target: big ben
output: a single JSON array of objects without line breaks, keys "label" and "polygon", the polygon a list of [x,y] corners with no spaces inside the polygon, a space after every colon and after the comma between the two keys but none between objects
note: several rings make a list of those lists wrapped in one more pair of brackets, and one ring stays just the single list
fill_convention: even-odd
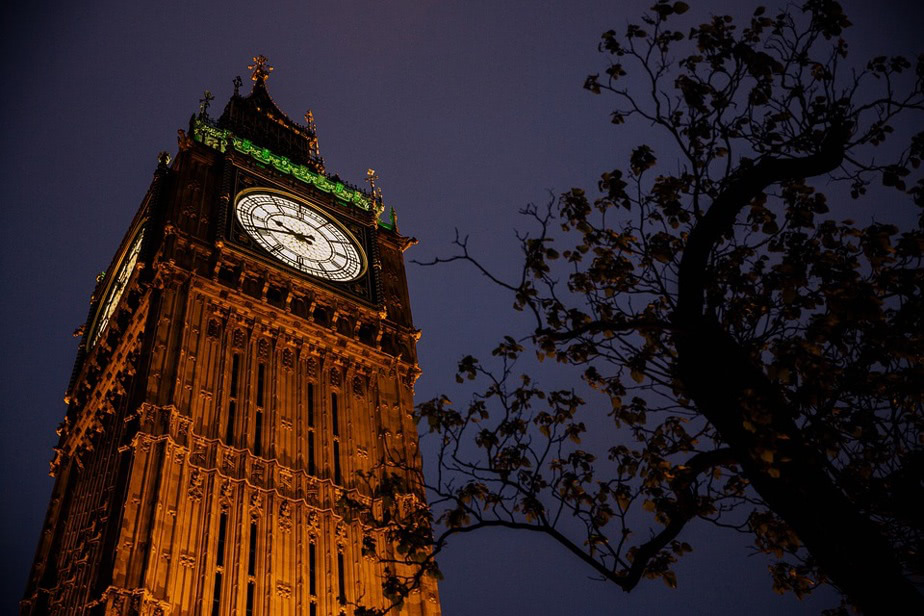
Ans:
[{"label": "big ben", "polygon": [[[381,588],[388,542],[338,505],[345,498],[372,503],[369,481],[388,457],[394,468],[416,474],[421,465],[412,413],[414,383],[419,373],[403,256],[413,240],[399,234],[394,216],[382,221],[384,207],[370,170],[368,188],[354,187],[324,168],[311,112],[298,124],[276,107],[265,86],[272,69],[261,55],[254,60],[250,93],[241,93],[241,80],[218,119],[209,116],[209,95],[180,135],[176,158],[162,154],[152,182],[107,271],[98,278],[66,398],[67,409],[51,465],[55,485],[21,607],[22,615],[349,615],[357,604],[383,608],[390,602]],[[436,583],[426,577],[405,599],[400,614],[427,616],[440,614]]]}]

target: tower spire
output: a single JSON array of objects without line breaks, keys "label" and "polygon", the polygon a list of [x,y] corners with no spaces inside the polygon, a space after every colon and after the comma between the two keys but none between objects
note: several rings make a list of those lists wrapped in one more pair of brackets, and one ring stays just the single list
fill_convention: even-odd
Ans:
[{"label": "tower spire", "polygon": [[320,156],[313,117],[310,112],[305,116],[308,126],[302,126],[290,119],[274,102],[267,89],[266,81],[274,69],[265,55],[260,54],[253,56],[248,68],[251,72],[252,87],[250,93],[242,97],[240,89],[243,84],[239,77],[234,80],[234,93],[216,123],[218,128],[228,130],[234,134],[274,153],[285,157],[297,164],[304,164],[317,173],[325,173],[323,160]]}]

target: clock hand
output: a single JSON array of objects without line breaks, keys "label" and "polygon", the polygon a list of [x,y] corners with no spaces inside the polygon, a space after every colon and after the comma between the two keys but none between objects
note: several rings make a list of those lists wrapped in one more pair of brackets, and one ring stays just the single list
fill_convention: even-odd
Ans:
[{"label": "clock hand", "polygon": [[264,230],[273,233],[281,233],[294,236],[298,240],[304,242],[310,245],[315,241],[315,237],[311,235],[306,235],[290,229],[281,223],[274,221],[277,225],[281,226],[284,230],[269,227],[253,226],[254,230]]},{"label": "clock hand", "polygon": [[306,238],[311,244],[315,239],[311,234],[307,235],[294,231],[288,227],[282,222],[275,219],[271,221],[278,226],[283,228],[291,234],[295,235],[299,239]]}]

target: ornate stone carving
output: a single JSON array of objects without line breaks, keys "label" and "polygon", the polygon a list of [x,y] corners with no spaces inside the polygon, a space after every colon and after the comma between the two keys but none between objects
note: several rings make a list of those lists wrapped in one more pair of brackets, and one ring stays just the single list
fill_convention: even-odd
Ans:
[{"label": "ornate stone carving", "polygon": [[319,494],[317,489],[311,489],[306,492],[305,498],[308,504],[314,507],[319,507],[320,503]]},{"label": "ornate stone carving", "polygon": [[255,520],[262,516],[263,512],[263,495],[257,491],[253,491],[250,496],[250,500],[249,513],[252,520]]},{"label": "ornate stone carving", "polygon": [[339,387],[341,384],[341,369],[338,367],[332,367],[330,371],[330,384],[335,387]]},{"label": "ornate stone carving", "polygon": [[280,506],[279,517],[279,521],[278,521],[280,529],[285,533],[290,533],[292,526],[292,508],[288,501],[283,501]]},{"label": "ornate stone carving", "polygon": [[236,348],[243,348],[245,343],[245,336],[244,332],[240,329],[236,329],[232,336],[232,346]]},{"label": "ornate stone carving", "polygon": [[221,457],[221,470],[223,474],[230,475],[235,473],[237,462],[237,458],[235,453],[229,449],[229,450],[224,451]]},{"label": "ornate stone carving", "polygon": [[402,379],[402,385],[409,391],[413,392],[416,381],[418,377],[418,374],[413,372],[408,372]]},{"label": "ornate stone carving", "polygon": [[318,512],[314,510],[309,510],[306,515],[306,528],[309,534],[313,536],[317,535],[320,529],[320,516]]},{"label": "ornate stone carving", "polygon": [[335,529],[335,534],[337,539],[337,543],[341,545],[346,541],[347,537],[347,527],[345,523],[341,520],[337,522]]},{"label": "ornate stone carving", "polygon": [[227,511],[233,503],[234,490],[233,485],[229,479],[223,479],[220,485],[219,501],[222,511]]},{"label": "ornate stone carving", "polygon": [[169,612],[169,608],[165,608],[159,604],[157,605],[150,605],[146,607],[142,614],[146,616],[149,614],[151,616],[168,616]]},{"label": "ornate stone carving", "polygon": [[194,437],[193,449],[189,456],[189,463],[198,466],[202,466],[205,464],[207,443],[200,437]]},{"label": "ornate stone carving", "polygon": [[181,414],[174,408],[170,407],[170,431],[181,438],[187,436],[191,422],[191,418]]},{"label": "ornate stone carving", "polygon": [[202,473],[199,469],[193,469],[190,474],[189,485],[187,491],[189,498],[195,502],[199,502],[203,495],[203,487],[204,479]]},{"label": "ornate stone carving", "polygon": [[251,469],[251,479],[254,484],[261,485],[263,484],[264,480],[265,467],[263,463],[259,462],[253,462]]}]

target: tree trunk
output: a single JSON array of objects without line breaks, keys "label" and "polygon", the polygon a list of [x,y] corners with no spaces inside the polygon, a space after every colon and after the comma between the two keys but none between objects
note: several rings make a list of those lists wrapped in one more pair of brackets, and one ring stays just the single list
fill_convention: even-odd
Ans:
[{"label": "tree trunk", "polygon": [[[726,234],[730,233],[740,211],[766,187],[792,179],[815,177],[832,171],[841,165],[852,128],[849,123],[832,125],[817,151],[801,158],[766,158],[733,174],[690,233],[679,267],[677,307],[673,317],[677,353],[677,375],[700,412],[715,426],[725,444],[735,452],[747,479],[770,508],[789,525],[836,586],[867,615],[924,614],[924,597],[904,575],[901,564],[873,522],[864,516],[825,472],[828,463],[825,453],[806,442],[781,391],[767,378],[761,366],[755,365],[745,350],[705,310],[705,290],[710,274],[707,259]],[[772,463],[763,457],[768,450],[774,453]]]},{"label": "tree trunk", "polygon": [[[837,487],[825,471],[827,462],[823,453],[806,443],[778,391],[735,341],[713,320],[700,316],[699,324],[686,320],[676,338],[678,353],[678,375],[698,409],[718,430],[724,442],[734,450],[742,464],[744,474],[768,506],[792,528],[836,586],[866,615],[924,614],[924,598],[903,574],[901,565],[878,530]],[[745,402],[753,415],[755,407],[764,423],[752,431],[745,428]],[[760,456],[767,448],[775,452],[772,466]],[[768,472],[772,469],[780,474],[776,478]]]}]

